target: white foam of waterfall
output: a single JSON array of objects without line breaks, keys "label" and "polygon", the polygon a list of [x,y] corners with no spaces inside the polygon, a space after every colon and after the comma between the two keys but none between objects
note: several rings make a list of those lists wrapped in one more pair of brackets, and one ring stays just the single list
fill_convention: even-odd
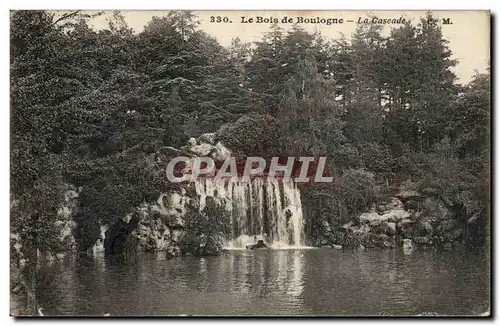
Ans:
[{"label": "white foam of waterfall", "polygon": [[262,240],[272,248],[304,248],[304,225],[300,193],[296,183],[290,181],[264,180],[260,178],[256,178],[250,181],[244,181],[233,179],[221,181],[217,181],[207,178],[201,178],[195,181],[195,188],[198,196],[200,211],[204,209],[207,197],[213,197],[216,203],[223,205],[230,216],[231,222],[231,237],[228,241],[227,249],[243,249],[248,245],[254,244],[256,240]]},{"label": "white foam of waterfall", "polygon": [[294,246],[300,246],[305,235],[302,227],[303,219],[301,200],[300,193],[296,183],[289,180],[283,180],[284,187],[285,211],[289,212],[290,216],[287,227],[293,229],[293,242],[292,242]]}]

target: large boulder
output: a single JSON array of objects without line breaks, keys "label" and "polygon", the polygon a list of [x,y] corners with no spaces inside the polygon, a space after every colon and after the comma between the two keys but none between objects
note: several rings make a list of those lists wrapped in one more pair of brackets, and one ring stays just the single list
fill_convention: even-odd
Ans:
[{"label": "large boulder", "polygon": [[402,202],[399,198],[395,197],[391,197],[387,199],[388,200],[382,202],[377,205],[377,211],[379,214],[383,214],[387,212],[387,211],[396,210],[400,210],[404,209],[404,206]]},{"label": "large boulder", "polygon": [[397,222],[407,218],[411,216],[411,213],[402,209],[394,209],[396,210],[392,210],[383,215],[384,219],[389,222]]},{"label": "large boulder", "polygon": [[368,213],[362,213],[359,217],[359,219],[360,223],[367,224],[371,223],[376,222],[378,223],[382,221],[382,216],[380,215],[376,212],[370,212]]},{"label": "large boulder", "polygon": [[214,133],[209,133],[201,135],[198,139],[192,137],[190,138],[187,145],[182,150],[189,152],[190,156],[199,156],[210,157],[216,161],[223,161],[231,155],[231,151],[225,146],[220,142],[215,142],[216,136]]},{"label": "large boulder", "polygon": [[395,210],[386,211],[382,216],[376,212],[364,213],[359,216],[360,223],[364,224],[368,224],[372,225],[379,224],[382,222],[398,222],[409,217],[410,217],[411,213],[402,209],[393,209]]},{"label": "large boulder", "polygon": [[209,156],[214,148],[214,146],[210,144],[206,143],[198,144],[195,143],[190,149],[190,151],[197,155],[202,156]]},{"label": "large boulder", "polygon": [[213,145],[215,143],[216,135],[215,133],[206,133],[204,134],[203,134],[198,138],[200,142],[208,143]]}]

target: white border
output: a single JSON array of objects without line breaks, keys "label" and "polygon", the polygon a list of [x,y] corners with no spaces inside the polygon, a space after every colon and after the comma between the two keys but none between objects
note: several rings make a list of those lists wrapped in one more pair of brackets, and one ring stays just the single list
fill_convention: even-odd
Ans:
[{"label": "white border", "polygon": [[12,1],[11,9],[102,9],[100,10],[109,9],[139,9],[143,10],[166,9],[196,9],[201,10],[205,9],[232,10],[288,9],[347,10],[361,10],[365,9],[374,10],[388,10],[392,9],[397,10],[406,10],[417,9],[421,10],[434,9],[451,9],[456,10],[491,9],[495,1],[478,0],[473,2],[467,1],[451,1],[439,3],[434,0],[408,1],[383,1],[375,2],[367,0],[361,1],[362,0],[328,2],[317,0],[312,0],[305,2],[293,1],[262,0],[221,2],[223,1],[205,0],[184,0],[179,2],[135,1],[106,1],[106,2],[91,0],[79,3],[57,0],[45,1],[42,3],[35,1]]}]

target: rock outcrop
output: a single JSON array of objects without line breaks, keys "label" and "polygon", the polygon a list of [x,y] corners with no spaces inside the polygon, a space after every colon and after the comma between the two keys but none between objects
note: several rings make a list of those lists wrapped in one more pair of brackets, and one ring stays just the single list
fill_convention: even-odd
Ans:
[{"label": "rock outcrop", "polygon": [[139,250],[150,251],[165,251],[168,259],[180,255],[180,249],[179,244],[185,233],[185,223],[184,218],[187,209],[186,205],[190,203],[190,198],[186,196],[185,190],[181,188],[181,191],[168,194],[162,194],[155,205],[144,205],[138,209],[134,214],[140,215],[137,231]]},{"label": "rock outcrop", "polygon": [[[109,255],[118,255],[125,249],[126,238],[132,237],[137,246],[137,250],[155,252],[165,252],[168,259],[181,254],[181,243],[186,234],[186,223],[185,218],[190,210],[198,210],[195,206],[199,204],[192,190],[193,185],[187,184],[177,184],[161,194],[155,203],[145,203],[140,207],[134,208],[131,213],[111,226],[101,226],[101,236],[94,247],[94,252],[104,251]],[[200,156],[210,156],[216,161],[224,160],[231,152],[219,142],[215,142],[215,134],[205,134],[197,138],[190,138],[187,145],[180,149],[169,147],[163,147],[155,154],[151,161],[151,165],[161,162],[168,162],[169,158],[180,155],[189,157]],[[218,254],[220,249],[213,249],[208,242],[204,251],[210,254]],[[200,239],[200,243],[204,243],[204,239]]]},{"label": "rock outcrop", "polygon": [[55,226],[58,230],[61,251],[72,251],[76,249],[76,243],[74,235],[74,231],[76,227],[76,223],[73,218],[78,213],[79,209],[79,197],[81,190],[71,185],[67,185],[68,189],[64,195],[64,201],[58,211],[58,218],[56,222],[55,221]]},{"label": "rock outcrop", "polygon": [[464,223],[460,221],[460,217],[455,210],[454,206],[447,201],[440,198],[437,191],[431,188],[420,191],[413,189],[407,189],[396,193],[396,195],[379,201],[369,212],[362,213],[355,219],[335,229],[330,226],[328,222],[323,221],[320,228],[319,237],[314,244],[318,246],[328,246],[340,245],[345,248],[362,246],[368,248],[389,248],[402,247],[407,249],[417,247],[451,247],[461,243],[464,237]]}]

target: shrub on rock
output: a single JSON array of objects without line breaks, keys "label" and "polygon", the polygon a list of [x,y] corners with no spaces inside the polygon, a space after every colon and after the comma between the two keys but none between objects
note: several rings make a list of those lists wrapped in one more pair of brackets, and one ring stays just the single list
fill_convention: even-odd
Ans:
[{"label": "shrub on rock", "polygon": [[229,216],[222,205],[218,204],[212,197],[207,197],[205,208],[200,212],[193,211],[191,215],[186,218],[186,234],[181,243],[181,249],[184,254],[191,254],[197,256],[209,256],[218,255],[222,252],[224,244],[230,233],[230,225]]}]

